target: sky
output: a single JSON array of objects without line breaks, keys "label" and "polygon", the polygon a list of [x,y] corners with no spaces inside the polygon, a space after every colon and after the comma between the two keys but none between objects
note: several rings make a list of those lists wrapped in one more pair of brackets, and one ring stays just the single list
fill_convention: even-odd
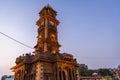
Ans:
[{"label": "sky", "polygon": [[[64,52],[72,54],[79,64],[84,64],[88,65],[89,69],[108,68],[116,68],[120,63],[120,0],[0,0],[0,32],[1,32],[19,41],[32,47],[36,46],[37,40],[37,28],[36,21],[40,18],[38,14],[41,9],[48,4],[52,6],[52,8],[56,10],[58,15],[57,14],[57,18],[60,22],[60,26],[59,24],[58,28],[59,43],[63,46],[60,49],[62,54]],[[1,34],[0,35],[0,76],[5,75],[11,75],[14,73],[9,69],[15,65],[15,59],[21,55],[25,54],[26,53],[32,52],[35,50],[24,46],[12,40]]]}]

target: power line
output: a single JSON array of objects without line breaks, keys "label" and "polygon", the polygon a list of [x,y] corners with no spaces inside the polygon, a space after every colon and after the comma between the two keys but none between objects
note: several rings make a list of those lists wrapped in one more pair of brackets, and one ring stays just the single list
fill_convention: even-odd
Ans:
[{"label": "power line", "polygon": [[33,47],[27,45],[11,37],[1,32],[0,33],[1,34],[5,36],[14,41],[26,47],[33,49]]}]

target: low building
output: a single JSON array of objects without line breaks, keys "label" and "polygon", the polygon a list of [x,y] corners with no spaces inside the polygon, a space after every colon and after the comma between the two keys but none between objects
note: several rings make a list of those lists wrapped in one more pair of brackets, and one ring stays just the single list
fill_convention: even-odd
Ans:
[{"label": "low building", "polygon": [[99,76],[98,73],[95,72],[91,75],[93,76],[81,76],[80,75],[79,80],[104,80],[103,77]]},{"label": "low building", "polygon": [[3,76],[2,76],[1,80],[14,80],[14,76],[12,75],[9,76],[5,75]]},{"label": "low building", "polygon": [[83,76],[79,77],[79,80],[104,80],[102,77],[98,76],[90,76],[92,77],[88,76],[90,77],[85,76],[81,77]]}]

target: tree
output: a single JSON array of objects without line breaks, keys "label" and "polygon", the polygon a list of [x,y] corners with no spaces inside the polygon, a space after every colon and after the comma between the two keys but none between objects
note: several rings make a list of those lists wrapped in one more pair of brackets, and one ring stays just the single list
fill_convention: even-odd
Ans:
[{"label": "tree", "polygon": [[86,76],[87,70],[87,69],[83,67],[79,67],[79,76]]},{"label": "tree", "polygon": [[108,70],[110,69],[98,69],[98,74],[104,77],[107,76],[113,76],[112,73]]},{"label": "tree", "polygon": [[89,70],[84,67],[79,67],[79,76],[92,76],[93,73],[97,71],[95,70]]}]

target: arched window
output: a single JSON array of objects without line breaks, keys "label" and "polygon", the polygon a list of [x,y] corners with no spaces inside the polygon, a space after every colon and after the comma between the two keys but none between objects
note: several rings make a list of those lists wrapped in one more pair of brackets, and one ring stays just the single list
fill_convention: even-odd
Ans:
[{"label": "arched window", "polygon": [[59,70],[59,79],[62,80],[61,70],[60,72]]},{"label": "arched window", "polygon": [[64,71],[62,71],[63,73],[63,80],[66,80],[66,76]]},{"label": "arched window", "polygon": [[69,80],[72,80],[71,69],[69,69]]},{"label": "arched window", "polygon": [[45,80],[49,80],[49,76],[47,75],[46,74]]},{"label": "arched window", "polygon": [[52,41],[56,41],[56,36],[53,34],[52,33],[50,37]]},{"label": "arched window", "polygon": [[74,80],[75,78],[74,69],[73,71],[72,69],[72,74]]}]

